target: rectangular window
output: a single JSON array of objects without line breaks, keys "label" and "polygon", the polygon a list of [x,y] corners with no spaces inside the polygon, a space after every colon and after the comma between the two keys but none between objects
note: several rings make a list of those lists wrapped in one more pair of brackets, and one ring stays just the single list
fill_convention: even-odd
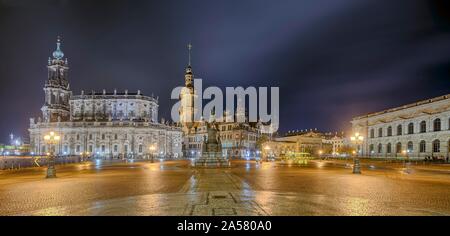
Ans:
[{"label": "rectangular window", "polygon": [[117,152],[118,150],[118,146],[116,145],[114,145],[114,152]]},{"label": "rectangular window", "polygon": [[139,153],[142,153],[142,145],[139,145]]},{"label": "rectangular window", "polygon": [[128,153],[128,145],[125,145],[124,148],[124,152],[127,153]]},{"label": "rectangular window", "polygon": [[93,150],[93,146],[91,145],[89,145],[89,150],[88,148],[89,152],[91,152],[92,154]]},{"label": "rectangular window", "polygon": [[66,144],[64,147],[64,154],[68,154],[68,147]]},{"label": "rectangular window", "polygon": [[101,147],[101,151],[104,152],[105,152],[106,148],[105,150],[105,145],[102,145]]},{"label": "rectangular window", "polygon": [[80,145],[77,145],[76,148],[76,152],[79,153],[80,151]]}]

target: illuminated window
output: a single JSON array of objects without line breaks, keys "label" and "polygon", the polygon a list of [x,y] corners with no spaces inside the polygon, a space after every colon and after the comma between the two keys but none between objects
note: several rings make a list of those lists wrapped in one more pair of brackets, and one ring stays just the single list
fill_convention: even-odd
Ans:
[{"label": "illuminated window", "polygon": [[408,126],[408,134],[413,134],[414,132],[414,124],[413,123],[409,123]]},{"label": "illuminated window", "polygon": [[420,124],[420,133],[425,133],[426,131],[426,122],[424,121],[423,120]]},{"label": "illuminated window", "polygon": [[408,152],[412,152],[413,150],[413,142],[411,141],[410,140],[407,144],[407,150]]},{"label": "illuminated window", "polygon": [[434,120],[433,123],[433,131],[441,131],[441,120],[438,118]]},{"label": "illuminated window", "polygon": [[402,125],[398,125],[397,128],[397,135],[402,135]]},{"label": "illuminated window", "polygon": [[426,152],[426,143],[423,139],[419,144],[419,151],[422,153]]},{"label": "illuminated window", "polygon": [[401,148],[402,150],[402,146],[400,142],[399,141],[396,145],[396,153],[401,153],[402,152]]},{"label": "illuminated window", "polygon": [[432,144],[433,148],[433,152],[440,152],[440,141],[438,140],[434,140]]}]

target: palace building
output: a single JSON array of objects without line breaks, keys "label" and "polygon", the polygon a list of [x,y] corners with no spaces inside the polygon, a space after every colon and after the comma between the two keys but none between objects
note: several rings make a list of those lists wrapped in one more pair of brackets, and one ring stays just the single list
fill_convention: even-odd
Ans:
[{"label": "palace building", "polygon": [[[243,101],[238,100],[238,104],[235,114],[230,114],[225,111],[224,116],[221,122],[216,122],[218,129],[219,141],[222,146],[222,152],[225,157],[230,158],[249,158],[258,156],[257,141],[261,134],[260,129],[261,124],[258,122],[248,122],[246,112],[239,103]],[[200,121],[195,121],[194,117],[197,111],[194,105],[194,101],[198,95],[195,92],[193,84],[194,77],[190,59],[191,45],[188,45],[189,51],[189,63],[185,70],[185,86],[180,95],[181,101],[179,113],[180,115],[180,125],[182,128],[184,136],[183,145],[183,150],[184,156],[191,158],[197,158],[201,156],[204,142],[208,138],[207,129],[207,124],[216,120],[213,114],[210,120],[204,120],[202,117]],[[245,122],[237,122],[237,119],[226,119],[227,116],[242,117]],[[234,120],[234,122],[227,122],[227,120]]]},{"label": "palace building", "polygon": [[48,78],[44,84],[45,102],[42,108],[42,118],[31,118],[29,127],[31,151],[37,154],[44,154],[49,151],[49,147],[44,141],[43,137],[51,131],[56,132],[62,138],[55,148],[55,154],[60,155],[84,155],[114,158],[126,157],[137,158],[144,158],[152,156],[169,157],[182,157],[182,134],[181,129],[164,121],[158,122],[158,98],[143,95],[140,91],[134,92],[119,92],[115,89],[112,93],[107,91],[86,93],[82,91],[80,95],[73,95],[68,81],[68,61],[61,49],[61,42],[58,38],[57,47],[52,56],[48,61]]},{"label": "palace building", "polygon": [[427,157],[437,159],[445,159],[449,157],[450,149],[450,94],[421,101],[402,106],[353,118],[352,125],[353,132],[358,132],[364,136],[364,142],[356,147],[363,156],[388,158],[395,157],[405,157],[415,159],[423,159]]}]

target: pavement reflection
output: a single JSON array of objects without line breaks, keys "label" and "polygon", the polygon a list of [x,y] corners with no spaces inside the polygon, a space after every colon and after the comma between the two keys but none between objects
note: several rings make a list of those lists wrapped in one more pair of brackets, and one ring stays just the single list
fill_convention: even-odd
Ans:
[{"label": "pavement reflection", "polygon": [[0,215],[450,215],[450,167],[443,165],[415,165],[407,166],[396,163],[369,162],[362,165],[363,175],[351,175],[351,162],[341,161],[311,161],[304,165],[288,165],[277,162],[232,161],[232,168],[214,169],[192,168],[189,161],[113,161],[100,160],[84,163],[57,166],[58,179],[44,179],[45,168],[35,168],[16,171],[0,171]]}]

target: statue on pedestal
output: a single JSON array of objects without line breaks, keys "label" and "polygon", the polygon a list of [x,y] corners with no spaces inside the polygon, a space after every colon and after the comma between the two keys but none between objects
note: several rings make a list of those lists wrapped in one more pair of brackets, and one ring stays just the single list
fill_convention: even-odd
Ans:
[{"label": "statue on pedestal", "polygon": [[227,167],[231,166],[229,160],[223,157],[222,151],[222,147],[219,135],[218,134],[218,128],[216,122],[207,123],[207,135],[208,133],[207,139],[204,139],[202,147],[202,155],[199,159],[195,160],[195,167],[207,167],[212,168]]}]

